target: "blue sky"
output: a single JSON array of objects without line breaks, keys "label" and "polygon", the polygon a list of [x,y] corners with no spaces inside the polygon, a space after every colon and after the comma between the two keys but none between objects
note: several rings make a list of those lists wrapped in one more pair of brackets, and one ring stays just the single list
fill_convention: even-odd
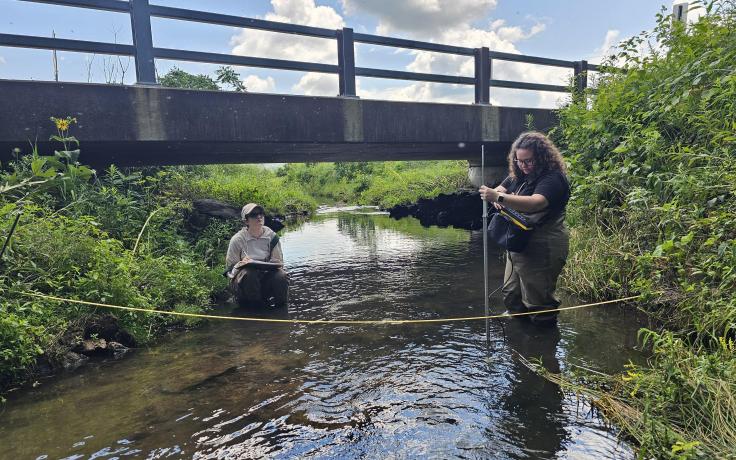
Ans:
[{"label": "blue sky", "polygon": [[[158,4],[331,28],[351,27],[356,31],[473,47],[488,46],[494,50],[572,60],[587,59],[595,63],[617,42],[654,26],[656,14],[664,3],[669,11],[673,2],[656,0],[620,0],[616,2],[512,0],[220,0],[207,2],[190,0],[150,0]],[[154,46],[330,63],[336,63],[335,45],[333,41],[169,20],[153,19]],[[58,37],[132,44],[128,15],[13,0],[0,0],[0,33],[50,36],[53,29]],[[356,45],[356,64],[360,66],[473,76],[471,59],[438,54],[364,45]],[[338,92],[336,76],[239,67],[239,72],[250,91],[315,95],[334,95]],[[365,98],[454,102],[473,102],[472,87],[358,78],[358,95]],[[63,52],[59,56],[60,80],[101,82],[122,79],[127,83],[134,83],[134,66],[132,60]],[[0,78],[53,80],[51,51],[0,47]],[[549,67],[499,63],[494,68],[494,78],[564,84],[570,73]],[[561,94],[492,89],[492,102],[505,105],[552,107],[559,102]],[[157,72],[163,74],[175,65],[192,73],[214,73],[215,65],[157,61]]]}]

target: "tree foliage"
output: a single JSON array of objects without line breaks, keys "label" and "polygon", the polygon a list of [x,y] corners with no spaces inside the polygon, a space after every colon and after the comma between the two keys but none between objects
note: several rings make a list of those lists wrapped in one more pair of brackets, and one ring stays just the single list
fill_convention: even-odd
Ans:
[{"label": "tree foliage", "polygon": [[237,92],[245,92],[246,88],[238,73],[231,66],[222,66],[217,69],[215,78],[202,74],[192,74],[175,67],[158,79],[161,85],[167,87],[201,90],[221,90],[229,88]]}]

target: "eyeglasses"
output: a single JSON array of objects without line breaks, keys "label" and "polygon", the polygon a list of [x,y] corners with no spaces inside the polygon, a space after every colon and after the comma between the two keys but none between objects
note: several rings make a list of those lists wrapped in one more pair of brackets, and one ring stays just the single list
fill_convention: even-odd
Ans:
[{"label": "eyeglasses", "polygon": [[513,160],[520,166],[522,165],[526,166],[530,166],[534,164],[535,162],[533,158],[528,159],[524,159],[524,160],[516,158],[516,159]]}]

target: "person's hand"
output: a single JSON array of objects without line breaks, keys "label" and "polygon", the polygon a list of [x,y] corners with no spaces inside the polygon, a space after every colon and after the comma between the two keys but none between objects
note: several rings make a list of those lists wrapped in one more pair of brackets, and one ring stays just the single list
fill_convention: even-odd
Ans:
[{"label": "person's hand", "polygon": [[495,205],[496,205],[495,201],[497,200],[499,193],[495,190],[484,185],[479,188],[479,192],[482,199]]},{"label": "person's hand", "polygon": [[252,261],[252,260],[250,257],[246,256],[238,262],[236,263],[235,268],[239,268],[246,265]]}]

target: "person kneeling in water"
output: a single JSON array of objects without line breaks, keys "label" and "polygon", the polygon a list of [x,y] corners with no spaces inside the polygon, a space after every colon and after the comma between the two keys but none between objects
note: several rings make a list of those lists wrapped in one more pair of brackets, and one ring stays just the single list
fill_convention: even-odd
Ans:
[{"label": "person kneeling in water", "polygon": [[277,307],[286,307],[288,300],[289,279],[287,274],[283,269],[283,254],[278,235],[272,229],[264,225],[265,215],[264,208],[255,203],[248,203],[241,209],[241,215],[244,227],[231,238],[226,257],[227,275],[230,280],[230,289],[241,307],[254,306],[273,303]]}]

